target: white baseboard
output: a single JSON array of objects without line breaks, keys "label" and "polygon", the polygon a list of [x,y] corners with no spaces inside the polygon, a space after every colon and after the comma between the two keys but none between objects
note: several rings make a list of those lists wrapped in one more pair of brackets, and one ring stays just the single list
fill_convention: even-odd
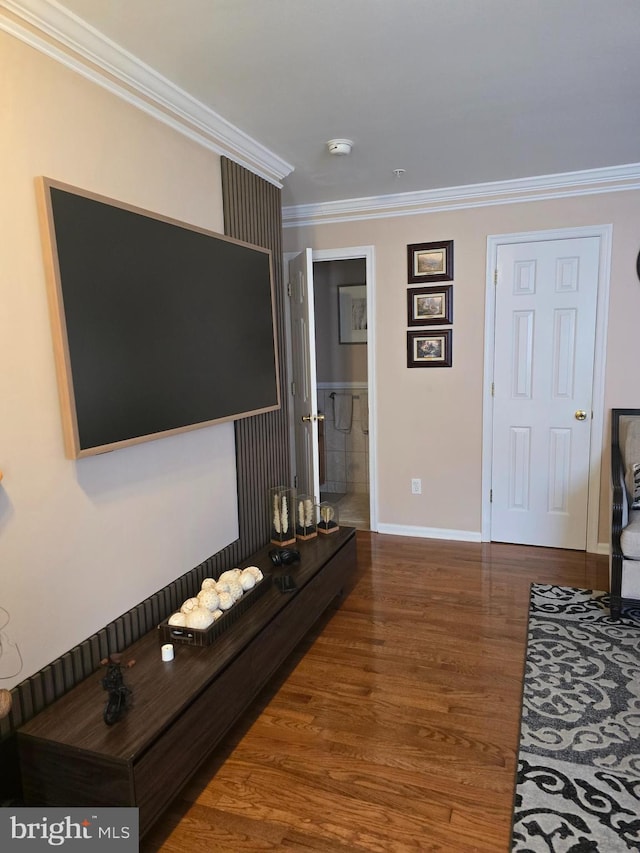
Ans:
[{"label": "white baseboard", "polygon": [[[413,526],[379,523],[376,532],[384,534],[421,538],[476,542],[482,542],[481,532],[472,531],[431,528]],[[608,543],[598,543],[596,553],[599,555],[609,555],[610,548]]]},{"label": "white baseboard", "polygon": [[423,538],[462,541],[481,542],[481,532],[459,530],[443,529],[379,523],[376,532],[385,534]]}]

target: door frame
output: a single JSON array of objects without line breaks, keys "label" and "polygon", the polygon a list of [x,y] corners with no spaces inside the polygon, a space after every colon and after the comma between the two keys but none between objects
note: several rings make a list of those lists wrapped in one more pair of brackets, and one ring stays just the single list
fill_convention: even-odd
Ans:
[{"label": "door frame", "polygon": [[[369,412],[369,496],[370,530],[376,533],[378,526],[377,469],[378,471],[376,434],[377,418],[376,387],[376,355],[375,332],[376,328],[375,269],[375,250],[373,245],[320,250],[312,249],[312,262],[359,259],[364,259],[367,291],[367,373]],[[290,332],[289,302],[287,298],[287,315],[286,319],[287,337],[287,366],[290,377],[292,344]],[[285,256],[286,281],[288,281],[288,261],[300,252],[287,252]],[[293,434],[293,423],[290,423],[290,434]],[[291,393],[290,382],[287,393]],[[293,457],[294,451],[293,444],[291,449]]]},{"label": "door frame", "polygon": [[608,544],[598,542],[602,445],[605,422],[604,402],[605,394],[605,375],[612,237],[613,225],[584,226],[496,235],[487,237],[487,253],[485,306],[482,453],[481,540],[491,542],[491,505],[490,496],[492,469],[493,401],[492,388],[495,347],[495,324],[496,290],[494,280],[497,263],[498,246],[506,244],[523,243],[589,237],[598,237],[600,242],[594,358],[591,435],[589,461],[589,481],[587,515],[587,552],[608,554]]}]

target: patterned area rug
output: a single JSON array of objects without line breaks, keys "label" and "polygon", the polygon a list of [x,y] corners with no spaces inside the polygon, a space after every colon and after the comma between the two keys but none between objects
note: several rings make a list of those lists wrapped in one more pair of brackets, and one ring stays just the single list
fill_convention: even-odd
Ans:
[{"label": "patterned area rug", "polygon": [[607,593],[538,584],[532,584],[528,640],[511,848],[514,853],[614,853],[640,850],[640,610],[628,611],[618,623],[610,619]]}]

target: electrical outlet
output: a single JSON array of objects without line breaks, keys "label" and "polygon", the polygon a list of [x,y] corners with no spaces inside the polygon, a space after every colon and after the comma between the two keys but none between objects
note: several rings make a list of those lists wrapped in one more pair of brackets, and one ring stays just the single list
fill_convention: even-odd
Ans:
[{"label": "electrical outlet", "polygon": [[411,479],[411,490],[412,494],[417,495],[422,494],[422,486],[421,479],[417,478]]}]

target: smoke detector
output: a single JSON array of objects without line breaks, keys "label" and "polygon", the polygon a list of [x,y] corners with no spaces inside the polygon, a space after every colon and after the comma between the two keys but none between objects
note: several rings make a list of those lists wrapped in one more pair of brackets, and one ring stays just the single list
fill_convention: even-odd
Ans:
[{"label": "smoke detector", "polygon": [[349,139],[332,139],[327,142],[327,146],[330,153],[334,155],[347,155],[351,152],[353,145],[353,141]]}]

